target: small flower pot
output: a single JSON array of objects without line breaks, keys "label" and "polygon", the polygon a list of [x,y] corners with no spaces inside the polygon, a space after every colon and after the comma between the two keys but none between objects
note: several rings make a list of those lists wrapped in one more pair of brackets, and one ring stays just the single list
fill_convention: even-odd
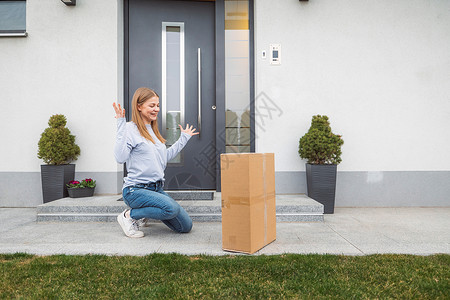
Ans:
[{"label": "small flower pot", "polygon": [[68,188],[68,191],[69,197],[74,198],[88,197],[92,197],[94,193],[95,187],[94,188],[90,188],[86,187],[88,188]]}]

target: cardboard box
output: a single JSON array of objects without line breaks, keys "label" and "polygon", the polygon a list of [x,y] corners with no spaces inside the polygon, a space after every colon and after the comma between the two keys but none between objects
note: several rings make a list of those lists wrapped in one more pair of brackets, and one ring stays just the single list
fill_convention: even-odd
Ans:
[{"label": "cardboard box", "polygon": [[274,153],[242,153],[238,154],[221,154],[221,180],[222,212],[222,246],[223,250],[247,253],[251,254],[259,250],[276,239],[276,218]]}]

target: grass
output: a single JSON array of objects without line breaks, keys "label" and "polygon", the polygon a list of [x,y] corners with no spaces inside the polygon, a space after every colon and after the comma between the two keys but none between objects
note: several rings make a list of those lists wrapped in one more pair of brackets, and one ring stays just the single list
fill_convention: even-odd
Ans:
[{"label": "grass", "polygon": [[342,256],[330,255],[304,255],[290,254],[274,256],[186,256],[175,254],[154,254],[142,257],[120,257],[95,255],[91,256],[67,256],[63,255],[42,257],[24,254],[0,255],[0,299],[23,298],[27,299],[84,298],[116,299],[121,298],[162,299],[197,298],[211,299],[224,298],[278,299],[283,298],[328,299],[346,299],[350,298],[363,299],[385,298],[424,299],[450,299],[450,255],[417,256],[403,255]]}]

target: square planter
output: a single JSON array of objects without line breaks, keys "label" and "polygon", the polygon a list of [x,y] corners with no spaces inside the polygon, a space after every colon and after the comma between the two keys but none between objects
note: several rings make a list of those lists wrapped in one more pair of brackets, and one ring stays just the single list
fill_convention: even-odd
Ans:
[{"label": "square planter", "polygon": [[337,165],[324,165],[306,164],[307,188],[307,196],[315,200],[324,205],[324,214],[334,214],[335,200],[336,181],[337,169]]},{"label": "square planter", "polygon": [[43,196],[43,202],[45,203],[66,197],[68,197],[68,193],[67,189],[66,184],[72,180],[74,180],[75,172],[75,164],[67,164],[65,165],[41,165],[41,176]]},{"label": "square planter", "polygon": [[69,197],[73,198],[92,197],[94,193],[95,187],[93,188],[68,188],[68,191]]}]

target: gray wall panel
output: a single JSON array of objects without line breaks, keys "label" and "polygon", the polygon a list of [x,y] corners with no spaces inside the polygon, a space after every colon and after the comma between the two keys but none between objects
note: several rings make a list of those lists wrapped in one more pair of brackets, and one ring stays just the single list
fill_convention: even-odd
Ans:
[{"label": "gray wall panel", "polygon": [[[405,171],[373,172],[338,172],[336,192],[336,207],[382,207],[435,206],[450,206],[450,171]],[[281,194],[298,193],[306,193],[306,173],[304,172],[276,172],[276,192]]]},{"label": "gray wall panel", "polygon": [[276,193],[285,194],[292,194],[301,193],[306,194],[307,190],[306,181],[306,171],[301,172],[289,171],[285,172],[275,172]]},{"label": "gray wall panel", "polygon": [[383,207],[414,206],[450,206],[450,171],[392,171],[388,172],[339,172],[337,181],[336,202],[336,206],[359,206],[363,207],[368,206]]},{"label": "gray wall panel", "polygon": [[[41,178],[40,172],[0,172],[0,207],[35,207],[43,203],[42,195]],[[78,181],[89,177],[97,181],[97,186],[95,192],[96,195],[103,194],[117,194],[121,192],[123,173],[121,172],[76,172],[75,177]]]},{"label": "gray wall panel", "polygon": [[0,207],[35,207],[43,203],[41,181],[41,176],[40,172],[0,172]]},{"label": "gray wall panel", "polygon": [[[397,171],[395,172],[338,172],[337,180],[336,201],[336,207],[397,207],[420,206],[450,206],[450,171]],[[0,207],[35,207],[42,203],[42,194],[40,172],[0,172]],[[92,178],[97,181],[96,194],[120,194],[122,185],[122,172],[76,172],[76,179]],[[276,192],[280,194],[301,193],[306,193],[306,179],[305,172],[276,172]]]}]

